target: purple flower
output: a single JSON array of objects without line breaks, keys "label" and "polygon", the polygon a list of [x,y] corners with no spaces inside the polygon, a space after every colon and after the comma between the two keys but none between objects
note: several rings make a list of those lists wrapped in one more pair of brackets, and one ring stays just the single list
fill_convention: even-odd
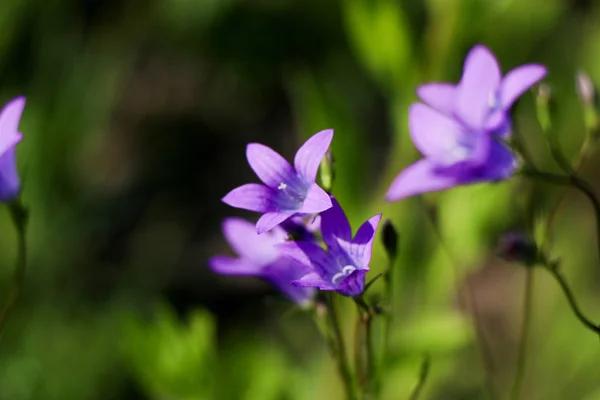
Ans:
[{"label": "purple flower", "polygon": [[332,196],[332,207],[321,214],[321,226],[323,239],[327,247],[327,252],[314,242],[289,242],[279,245],[282,254],[302,264],[310,266],[312,270],[299,279],[292,281],[293,284],[302,287],[316,287],[322,290],[334,290],[345,296],[356,296],[361,294],[364,289],[366,273],[369,269],[372,247],[376,230],[382,214],[372,217],[361,226],[353,239],[350,225],[343,211],[336,200]]},{"label": "purple flower", "polygon": [[510,121],[508,117],[508,112],[513,104],[522,94],[546,75],[546,68],[538,64],[527,64],[516,68],[510,71],[503,77],[498,63],[492,52],[486,46],[478,45],[471,49],[466,57],[460,82],[456,85],[448,83],[431,83],[420,86],[417,90],[417,94],[422,101],[439,111],[458,120],[471,129],[485,129],[494,133],[507,134],[510,130]]},{"label": "purple flower", "polygon": [[257,234],[255,226],[251,222],[238,218],[226,218],[223,223],[222,228],[225,237],[239,257],[237,258],[221,255],[214,256],[209,261],[210,267],[217,273],[229,275],[254,276],[267,280],[275,286],[288,298],[299,305],[307,305],[315,295],[313,289],[294,286],[290,282],[303,276],[308,271],[306,267],[286,257],[282,257],[277,245],[286,241],[288,235],[282,228],[277,227],[262,235]]},{"label": "purple flower", "polygon": [[420,103],[413,104],[409,110],[409,130],[414,144],[425,158],[411,165],[396,177],[386,195],[387,201],[395,201],[410,196],[483,181],[495,181],[505,179],[512,175],[516,166],[515,156],[500,142],[510,134],[511,124],[508,111],[520,95],[545,76],[546,70],[544,66],[533,64],[524,65],[510,71],[503,77],[494,55],[485,46],[479,45],[473,48],[466,57],[460,82],[456,85],[445,83],[431,83],[420,86],[417,90],[418,97],[428,105]]},{"label": "purple flower", "polygon": [[20,187],[20,182],[17,170],[15,148],[16,144],[20,142],[22,138],[22,134],[18,131],[18,127],[25,104],[25,97],[17,97],[4,106],[0,113],[0,201],[7,202],[14,200],[19,195]]},{"label": "purple flower", "polygon": [[230,206],[264,213],[256,224],[256,229],[259,234],[269,230],[296,214],[313,214],[321,212],[331,207],[331,202],[327,193],[315,183],[317,173],[321,160],[328,149],[333,137],[333,130],[325,130],[316,134],[306,141],[296,154],[293,167],[280,155],[268,147],[257,143],[248,144],[246,155],[251,167],[264,184],[247,184],[234,189],[221,200]]},{"label": "purple flower", "polygon": [[435,110],[421,103],[414,103],[409,110],[409,130],[415,146],[426,157],[409,166],[395,178],[386,195],[387,201],[394,201],[417,194],[441,190],[456,186],[485,181],[495,181],[508,178],[515,170],[516,160],[512,152],[485,130],[474,130]]}]

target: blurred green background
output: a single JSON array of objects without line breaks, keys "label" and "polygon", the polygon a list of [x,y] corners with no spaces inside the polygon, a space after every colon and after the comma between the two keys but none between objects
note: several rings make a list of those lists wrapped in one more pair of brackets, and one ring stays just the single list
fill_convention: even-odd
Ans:
[{"label": "blurred green background", "polygon": [[[207,269],[208,257],[229,251],[220,231],[221,219],[230,215],[257,217],[225,206],[219,199],[232,188],[256,178],[245,161],[245,144],[253,140],[269,145],[290,158],[303,140],[319,130],[335,127],[336,194],[355,228],[366,218],[381,211],[401,232],[401,256],[395,267],[396,311],[391,359],[383,391],[385,399],[406,399],[417,381],[420,359],[425,352],[431,355],[431,371],[422,399],[485,399],[481,333],[491,349],[493,386],[499,398],[506,398],[513,380],[520,328],[524,270],[493,257],[494,242],[503,231],[527,227],[529,198],[541,213],[558,200],[562,188],[528,183],[518,178],[502,184],[473,186],[385,205],[382,197],[395,174],[418,157],[407,135],[407,110],[418,84],[436,80],[458,81],[466,52],[478,42],[493,49],[505,71],[527,61],[547,64],[556,104],[555,122],[565,151],[574,158],[585,134],[583,112],[574,87],[575,73],[582,68],[600,83],[600,2],[589,0],[128,0],[1,0],[0,11],[0,99],[3,103],[22,93],[28,98],[20,128],[25,136],[17,151],[24,184],[24,200],[32,212],[28,240],[30,254],[25,291],[0,341],[0,400],[141,399],[338,399],[343,395],[334,366],[309,316],[293,309],[267,285],[255,280],[216,276]],[[557,286],[544,271],[535,271],[534,315],[522,399],[600,399],[599,339],[577,323]],[[600,317],[600,268],[595,247],[593,214],[586,199],[571,192],[559,214],[552,253],[563,258],[563,269],[587,315]],[[528,143],[538,164],[548,170],[557,170],[547,153],[535,116],[534,96],[528,92],[515,107],[515,126]],[[16,236],[5,208],[0,209],[0,293],[8,293],[14,261]],[[584,173],[600,190],[597,156],[585,165]],[[376,245],[371,276],[385,268],[385,258],[380,243]],[[354,308],[350,301],[344,304],[347,335],[353,334]],[[480,329],[472,324],[474,304]]]}]

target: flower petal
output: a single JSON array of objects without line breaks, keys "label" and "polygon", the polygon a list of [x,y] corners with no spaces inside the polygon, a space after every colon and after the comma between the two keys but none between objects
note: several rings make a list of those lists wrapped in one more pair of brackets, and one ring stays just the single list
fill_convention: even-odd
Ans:
[{"label": "flower petal", "polygon": [[317,273],[313,271],[307,274],[301,278],[292,281],[291,283],[296,286],[303,287],[316,287],[322,290],[335,290],[335,287],[327,280],[322,277]]},{"label": "flower petal", "polygon": [[246,153],[247,159],[251,167],[262,182],[269,187],[276,188],[282,183],[289,183],[290,180],[295,180],[296,175],[290,164],[279,154],[270,148],[258,143],[251,143],[247,145]]},{"label": "flower petal", "polygon": [[448,83],[428,83],[418,87],[416,93],[420,100],[435,109],[446,115],[452,115],[454,110],[456,97],[456,85]]},{"label": "flower petal", "polygon": [[502,143],[495,140],[493,140],[491,144],[489,156],[487,161],[480,174],[480,180],[493,181],[503,180],[509,178],[515,171],[517,167],[517,160],[513,152]]},{"label": "flower petal", "polygon": [[352,244],[350,248],[350,254],[355,260],[359,262],[358,266],[362,268],[367,268],[371,259],[372,247],[374,240],[376,231],[381,218],[382,214],[374,216],[361,225],[355,236],[352,240]]},{"label": "flower petal", "polygon": [[500,91],[500,101],[502,109],[508,110],[519,97],[532,86],[545,77],[547,71],[544,66],[536,64],[530,64],[526,65],[523,65],[508,72],[502,81]]},{"label": "flower petal", "polygon": [[209,265],[212,270],[218,273],[228,275],[258,276],[260,277],[262,266],[249,262],[248,260],[219,255],[212,257],[209,261]]},{"label": "flower petal", "polygon": [[257,212],[267,212],[272,210],[272,200],[275,194],[275,192],[270,188],[260,184],[249,183],[241,186],[234,189],[221,199],[223,202],[233,207],[244,209]]},{"label": "flower petal", "polygon": [[309,183],[315,182],[318,169],[320,164],[332,141],[334,132],[333,129],[328,129],[317,133],[307,140],[300,148],[295,155],[294,164],[296,171]]},{"label": "flower petal", "polygon": [[464,128],[451,118],[422,103],[413,103],[409,109],[409,129],[412,140],[416,148],[425,156],[434,156],[448,152],[455,147],[460,137],[463,133]]},{"label": "flower petal", "polygon": [[296,241],[297,242],[287,242],[277,246],[281,256],[290,258],[303,265],[309,266],[311,270],[315,271],[326,280],[338,272],[328,253],[316,243]]},{"label": "flower petal", "polygon": [[12,147],[21,140],[22,136],[19,132],[18,128],[21,116],[26,102],[25,97],[20,96],[14,99],[5,105],[0,114],[0,154],[4,153],[8,148]]},{"label": "flower petal", "polygon": [[309,267],[300,264],[293,260],[281,256],[278,260],[263,269],[262,276],[279,289],[284,295],[297,304],[306,304],[310,302],[314,296],[315,291],[311,289],[298,287],[290,283],[294,280],[300,278],[310,271]]},{"label": "flower petal", "polygon": [[461,183],[460,179],[454,176],[441,174],[437,173],[434,164],[430,161],[426,159],[422,159],[409,166],[400,173],[395,179],[386,193],[386,197],[387,201],[396,201],[414,195],[446,189]]},{"label": "flower petal", "polygon": [[14,146],[7,149],[0,157],[0,201],[5,202],[11,201],[18,197],[20,190],[20,181],[17,169],[16,160],[16,150]]},{"label": "flower petal", "polygon": [[366,276],[367,270],[356,270],[342,280],[336,289],[337,292],[345,296],[353,297],[361,294],[364,290]]},{"label": "flower petal", "polygon": [[312,214],[321,212],[326,210],[332,207],[332,203],[329,194],[320,187],[314,182],[310,187],[301,207],[297,212],[304,214]]},{"label": "flower petal", "polygon": [[321,214],[321,229],[323,240],[331,251],[338,247],[337,238],[350,242],[352,237],[352,233],[350,224],[343,210],[335,198],[331,196],[332,207]]},{"label": "flower petal", "polygon": [[456,111],[460,118],[467,124],[473,128],[481,128],[490,109],[493,101],[500,87],[501,75],[500,67],[491,51],[484,46],[478,45],[473,48],[468,54],[465,60],[462,77],[458,87],[456,99]]},{"label": "flower petal", "polygon": [[269,231],[277,226],[284,221],[291,217],[296,212],[267,212],[260,217],[256,224],[256,230],[259,235],[265,232]]},{"label": "flower petal", "polygon": [[258,235],[256,229],[255,224],[240,218],[228,218],[223,221],[222,227],[224,235],[230,245],[241,258],[247,259],[256,264],[261,265],[267,265],[273,262],[279,258],[279,254],[276,245],[284,241],[285,236],[268,233],[263,235]]}]

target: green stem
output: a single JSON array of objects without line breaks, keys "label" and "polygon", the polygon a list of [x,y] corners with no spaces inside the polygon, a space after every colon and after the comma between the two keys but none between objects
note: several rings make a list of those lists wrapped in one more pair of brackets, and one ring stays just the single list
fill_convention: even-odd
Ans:
[{"label": "green stem", "polygon": [[596,222],[596,232],[597,250],[600,258],[600,202],[592,186],[586,181],[575,174],[573,174],[566,176],[540,171],[532,167],[528,167],[521,172],[526,176],[535,179],[540,179],[552,183],[562,185],[568,185],[572,186],[580,191],[588,198],[592,205],[594,210]]},{"label": "green stem", "polygon": [[326,304],[333,333],[333,337],[336,349],[335,357],[338,365],[338,369],[343,382],[346,394],[348,400],[356,400],[357,398],[354,379],[350,370],[347,357],[344,339],[337,314],[335,300],[334,301],[335,292],[330,292],[325,294],[327,299]]},{"label": "green stem", "polygon": [[558,283],[566,297],[571,308],[573,312],[576,317],[586,328],[599,335],[600,335],[600,327],[583,314],[575,299],[574,295],[567,283],[565,278],[559,270],[557,265],[553,265],[548,263],[544,263],[545,268],[555,279]]},{"label": "green stem", "polygon": [[524,380],[526,367],[527,343],[528,343],[531,317],[533,294],[533,268],[529,267],[526,271],[523,311],[521,334],[518,353],[516,373],[511,394],[511,399],[516,400],[519,398]]},{"label": "green stem", "polygon": [[414,389],[409,398],[409,400],[417,400],[419,397],[426,382],[429,373],[430,365],[430,360],[428,355],[426,355],[421,365],[419,377],[419,380],[416,387]]},{"label": "green stem", "polygon": [[26,236],[27,214],[26,210],[19,200],[16,200],[9,204],[9,209],[17,234],[17,247],[18,245],[16,267],[14,273],[13,283],[10,289],[7,299],[0,315],[0,335],[2,334],[9,316],[15,305],[17,300],[21,293],[24,282],[27,262]]}]

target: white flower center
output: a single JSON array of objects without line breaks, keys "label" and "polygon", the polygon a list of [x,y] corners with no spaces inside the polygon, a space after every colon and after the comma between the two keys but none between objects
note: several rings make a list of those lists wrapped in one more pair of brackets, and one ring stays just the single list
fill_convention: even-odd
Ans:
[{"label": "white flower center", "polygon": [[353,266],[351,265],[347,265],[342,268],[342,271],[334,275],[331,279],[333,285],[338,286],[339,283],[345,278],[356,270],[357,269]]},{"label": "white flower center", "polygon": [[283,182],[281,182],[278,187],[277,189],[280,190],[285,190],[287,188],[287,184]]}]

